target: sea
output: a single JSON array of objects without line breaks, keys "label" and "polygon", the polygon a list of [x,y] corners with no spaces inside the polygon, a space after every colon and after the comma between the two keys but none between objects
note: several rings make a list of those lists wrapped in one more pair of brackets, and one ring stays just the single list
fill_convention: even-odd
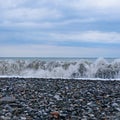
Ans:
[{"label": "sea", "polygon": [[76,57],[71,58],[61,57],[60,58],[54,57],[0,57],[0,77],[19,77],[46,78],[52,78],[71,79],[106,79],[110,80],[115,79],[120,79],[120,58],[80,58]]}]

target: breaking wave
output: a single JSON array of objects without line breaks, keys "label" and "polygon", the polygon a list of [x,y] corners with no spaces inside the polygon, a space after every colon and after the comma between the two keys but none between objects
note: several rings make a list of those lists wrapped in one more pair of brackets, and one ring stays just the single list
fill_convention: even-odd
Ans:
[{"label": "breaking wave", "polygon": [[105,59],[104,58],[100,58],[93,62],[92,62],[88,60],[70,61],[57,61],[47,61],[38,59],[34,60],[21,60],[23,59],[18,60],[14,60],[10,59],[6,60],[0,60],[0,76],[15,76],[30,77],[49,78],[98,78],[107,79],[120,78],[120,59],[116,59],[111,62],[109,62]]}]

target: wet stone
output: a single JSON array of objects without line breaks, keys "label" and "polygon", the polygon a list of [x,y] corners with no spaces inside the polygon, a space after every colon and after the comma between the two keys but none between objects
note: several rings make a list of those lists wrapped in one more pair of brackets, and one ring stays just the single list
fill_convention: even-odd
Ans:
[{"label": "wet stone", "polygon": [[15,97],[11,96],[5,96],[7,97],[3,97],[0,99],[0,103],[11,103],[16,101]]}]

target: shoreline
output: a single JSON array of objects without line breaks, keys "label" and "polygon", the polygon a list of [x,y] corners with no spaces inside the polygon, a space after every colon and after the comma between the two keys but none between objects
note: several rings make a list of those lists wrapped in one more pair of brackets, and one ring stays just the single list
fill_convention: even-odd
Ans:
[{"label": "shoreline", "polygon": [[49,77],[43,78],[45,77],[36,77],[22,76],[0,76],[0,79],[4,78],[7,79],[13,79],[11,78],[18,79],[43,79],[50,80],[48,79],[55,80],[81,80],[86,81],[84,80],[89,81],[120,81],[120,78],[109,79],[97,78],[66,78],[52,77],[54,78]]}]

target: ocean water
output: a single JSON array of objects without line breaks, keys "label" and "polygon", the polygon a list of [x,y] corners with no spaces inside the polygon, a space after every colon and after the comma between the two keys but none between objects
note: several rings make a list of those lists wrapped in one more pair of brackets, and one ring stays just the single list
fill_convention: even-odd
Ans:
[{"label": "ocean water", "polygon": [[9,76],[16,77],[23,77],[48,78],[72,78],[79,79],[77,78],[88,79],[120,79],[120,59],[118,58],[52,58],[46,57],[48,58],[42,58],[34,57],[29,58],[25,57],[21,58],[13,57],[15,58],[9,57],[1,57],[0,60],[0,76],[3,77],[11,77]]}]

